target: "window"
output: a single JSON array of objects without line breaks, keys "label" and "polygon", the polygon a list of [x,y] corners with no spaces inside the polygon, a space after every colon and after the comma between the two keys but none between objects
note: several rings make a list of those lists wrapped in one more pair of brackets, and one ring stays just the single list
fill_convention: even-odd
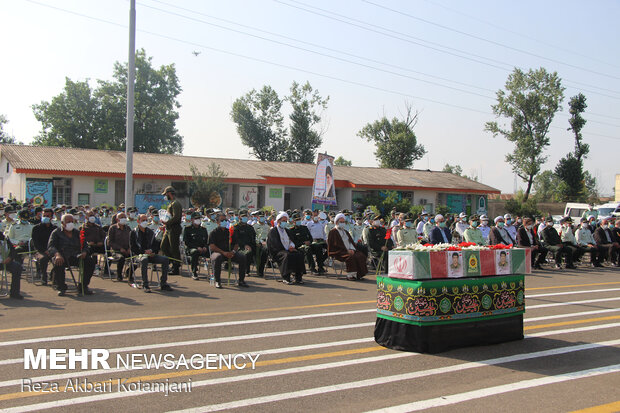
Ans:
[{"label": "window", "polygon": [[52,205],[58,205],[60,204],[71,205],[72,201],[71,202],[72,179],[60,178],[53,178],[52,197]]},{"label": "window", "polygon": [[90,203],[89,200],[90,195],[87,193],[78,193],[78,205],[86,205]]}]

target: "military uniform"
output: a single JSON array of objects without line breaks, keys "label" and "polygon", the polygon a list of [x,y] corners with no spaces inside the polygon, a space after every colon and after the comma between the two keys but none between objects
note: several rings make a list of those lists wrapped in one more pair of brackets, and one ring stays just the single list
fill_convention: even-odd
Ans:
[{"label": "military uniform", "polygon": [[27,211],[20,211],[20,219],[12,224],[5,232],[5,236],[10,239],[12,244],[15,245],[15,251],[17,255],[16,260],[21,264],[24,260],[25,256],[30,250],[30,241],[32,237],[32,233],[33,225],[26,220]]},{"label": "military uniform", "polygon": [[403,246],[414,244],[418,242],[418,235],[416,229],[409,227],[404,227],[399,230],[397,234],[397,243],[398,247],[405,247]]},{"label": "military uniform", "polygon": [[[312,273],[325,273],[324,265],[325,257],[324,250],[325,242],[314,242],[313,238],[307,226],[301,225],[300,223],[289,229],[293,237],[293,241],[297,247],[297,249],[304,254]],[[300,216],[294,216],[293,220],[299,220]],[[318,269],[314,259],[315,255],[318,265]]]},{"label": "military uniform", "polygon": [[257,276],[262,277],[264,276],[264,270],[267,259],[267,250],[263,248],[258,249],[256,240],[257,236],[255,229],[246,222],[242,222],[248,217],[246,212],[241,212],[240,217],[242,221],[238,223],[234,226],[234,231],[237,235],[237,240],[239,247],[239,252],[245,254],[248,265],[253,261],[256,266]]},{"label": "military uniform", "polygon": [[[382,271],[387,272],[388,258],[388,254],[386,250],[384,254],[383,253],[382,248],[385,247],[389,250],[393,248],[393,242],[391,238],[385,239],[387,231],[384,227],[380,226],[373,226],[368,229],[368,246],[370,251],[375,257],[379,258],[383,255],[383,260],[380,264]],[[380,216],[375,218],[375,220],[382,218]]]},{"label": "military uniform", "polygon": [[[167,208],[167,212],[169,216],[169,220],[165,223],[166,231],[163,237],[160,250],[162,254],[172,259],[172,271],[168,274],[172,275],[176,275],[180,274],[181,257],[180,254],[180,239],[182,230],[181,225],[182,211],[182,207],[178,200],[174,199]],[[170,193],[174,194],[175,192],[174,188],[169,186],[164,189],[163,195]]]},{"label": "military uniform", "polygon": [[[185,228],[183,235],[183,240],[185,244],[188,254],[191,258],[190,264],[194,279],[197,279],[199,257],[209,257],[208,240],[209,235],[206,229],[200,225],[192,225]],[[191,215],[193,219],[200,219],[200,213],[195,213]]]}]

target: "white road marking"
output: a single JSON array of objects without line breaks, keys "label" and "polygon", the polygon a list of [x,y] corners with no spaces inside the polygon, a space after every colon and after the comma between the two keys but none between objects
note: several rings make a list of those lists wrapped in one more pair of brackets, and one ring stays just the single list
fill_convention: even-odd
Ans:
[{"label": "white road marking", "polygon": [[620,297],[613,297],[609,298],[595,299],[590,300],[586,300],[567,302],[553,303],[534,305],[526,305],[526,309],[528,310],[542,308],[571,305],[587,304],[594,303],[610,301],[616,301],[620,300]]},{"label": "white road marking", "polygon": [[620,291],[620,288],[613,288],[609,289],[586,290],[572,291],[552,293],[547,293],[531,295],[526,295],[525,298],[534,298],[545,297],[565,295],[579,294],[592,293],[611,292],[616,291]]},{"label": "white road marking", "polygon": [[548,336],[565,334],[578,332],[582,332],[602,329],[620,327],[620,323],[607,323],[609,324],[594,325],[582,327],[565,329],[546,331],[530,334],[525,335],[525,338],[540,337],[544,337]]},{"label": "white road marking", "polygon": [[74,340],[88,338],[114,336],[130,334],[153,333],[153,332],[170,331],[190,329],[207,328],[262,323],[267,323],[294,320],[308,319],[335,316],[375,312],[376,308],[368,309],[326,313],[310,314],[271,318],[261,319],[251,319],[214,323],[188,325],[161,327],[139,329],[110,331],[73,335],[35,338],[0,342],[0,347],[34,343],[55,341]]},{"label": "white road marking", "polygon": [[524,322],[530,322],[546,320],[562,318],[569,317],[575,317],[589,315],[608,313],[615,312],[620,312],[620,308],[614,308],[612,309],[608,309],[596,310],[581,312],[561,314],[546,316],[527,318],[524,319]]},{"label": "white road marking", "polygon": [[432,408],[451,405],[463,402],[510,392],[579,379],[620,372],[620,364],[615,364],[597,368],[532,379],[466,392],[395,406],[374,410],[366,413],[377,413],[381,412],[390,413],[410,412],[424,410]]}]

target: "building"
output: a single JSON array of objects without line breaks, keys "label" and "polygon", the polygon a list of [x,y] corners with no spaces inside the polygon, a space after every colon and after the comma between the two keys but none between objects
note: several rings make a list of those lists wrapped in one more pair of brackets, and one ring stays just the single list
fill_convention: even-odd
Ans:
[{"label": "building", "polygon": [[[226,174],[226,188],[221,195],[223,206],[257,208],[268,205],[278,210],[311,207],[312,188],[316,165],[308,164],[142,153],[134,153],[134,204],[143,210],[146,205],[158,205],[164,203],[160,194],[164,186],[173,185],[183,205],[190,206],[189,184],[192,164],[202,173],[213,163],[219,165]],[[0,193],[5,199],[12,198],[50,205],[64,204],[117,205],[124,202],[125,152],[87,149],[2,144],[0,148]],[[347,167],[335,166],[334,173],[338,209],[353,209],[358,201],[370,194],[379,194],[396,190],[400,196],[416,205],[422,205],[430,212],[438,205],[447,205],[454,212],[486,212],[488,194],[500,194],[499,190],[469,179],[448,173],[426,170],[403,170],[367,167]]]},{"label": "building", "polygon": [[615,177],[615,202],[620,202],[620,174],[616,174]]}]

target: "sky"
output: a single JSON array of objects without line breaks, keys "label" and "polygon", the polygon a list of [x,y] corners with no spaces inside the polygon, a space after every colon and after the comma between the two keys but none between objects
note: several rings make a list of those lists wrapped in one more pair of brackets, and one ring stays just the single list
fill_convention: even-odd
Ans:
[{"label": "sky", "polygon": [[[574,147],[574,137],[568,129],[568,99],[581,92],[587,96],[586,125],[582,133],[591,150],[584,167],[597,177],[602,194],[611,194],[615,176],[620,170],[617,154],[620,146],[620,56],[617,45],[620,34],[620,2],[609,0],[592,1],[540,0],[505,1],[389,0],[230,0],[137,0],[136,48],[144,48],[156,66],[174,63],[182,89],[177,127],[184,140],[184,155],[250,159],[249,149],[242,145],[230,116],[232,101],[252,90],[269,84],[283,97],[293,81],[308,82],[330,101],[320,126],[326,131],[319,151],[351,160],[354,166],[378,166],[372,144],[356,136],[361,127],[382,117],[400,117],[407,102],[420,114],[414,130],[427,155],[413,164],[416,169],[441,170],[446,163],[462,166],[465,174],[478,176],[480,181],[509,194],[515,191],[515,177],[505,159],[514,144],[484,131],[484,123],[495,119],[490,106],[515,66],[525,70],[542,67],[557,72],[566,88],[562,111],[556,115],[549,134],[551,142],[542,170],[553,168]],[[2,41],[0,112],[10,120],[4,129],[26,144],[42,130],[30,107],[62,93],[66,76],[75,81],[111,79],[114,61],[128,61],[129,0],[4,0],[0,2],[0,37]],[[517,189],[526,185],[517,178]]]}]

